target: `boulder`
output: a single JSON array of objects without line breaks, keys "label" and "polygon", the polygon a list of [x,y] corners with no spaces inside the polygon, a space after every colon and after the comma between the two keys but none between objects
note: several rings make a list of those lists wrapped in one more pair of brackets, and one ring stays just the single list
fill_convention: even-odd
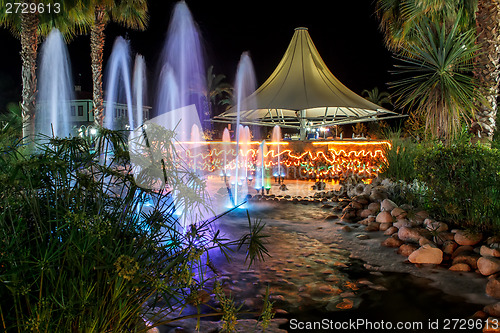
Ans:
[{"label": "boulder", "polygon": [[377,215],[376,220],[377,222],[382,223],[391,223],[393,222],[393,218],[389,212],[387,211],[382,211]]},{"label": "boulder", "polygon": [[405,227],[412,227],[416,225],[406,219],[398,219],[394,224],[394,226],[398,228]]},{"label": "boulder", "polygon": [[472,251],[463,251],[458,254],[456,256],[454,252],[453,256],[452,265],[454,265],[458,263],[465,263],[469,265],[473,270],[477,270],[477,262],[480,257],[480,255]]},{"label": "boulder", "polygon": [[473,246],[477,244],[481,241],[483,237],[482,233],[476,233],[467,231],[459,230],[455,233],[455,241],[460,245],[466,245]]},{"label": "boulder", "polygon": [[353,201],[354,201],[362,205],[366,205],[370,203],[368,196],[364,195],[359,195],[355,197],[354,196]]},{"label": "boulder", "polygon": [[389,229],[391,226],[392,228],[392,223],[380,223],[379,230],[381,231],[385,231]]},{"label": "boulder", "polygon": [[483,310],[491,316],[498,317],[500,317],[500,302],[497,302],[492,304],[486,305]]},{"label": "boulder", "polygon": [[490,278],[486,286],[486,293],[488,296],[500,299],[500,281],[496,278]]},{"label": "boulder", "polygon": [[471,267],[465,263],[458,263],[453,265],[448,269],[452,271],[463,272],[469,272],[471,271]]},{"label": "boulder", "polygon": [[388,198],[388,192],[386,187],[382,186],[377,186],[373,188],[372,189],[369,198],[370,200],[375,202],[379,202],[387,198]]},{"label": "boulder", "polygon": [[418,249],[418,246],[417,246],[413,244],[402,244],[399,248],[397,252],[397,253],[407,257],[412,253]]},{"label": "boulder", "polygon": [[363,208],[363,204],[360,203],[356,201],[352,201],[349,205],[351,207],[357,210],[361,209]]},{"label": "boulder", "polygon": [[460,254],[461,253],[466,251],[473,252],[474,250],[475,249],[471,246],[459,246],[459,248],[458,246],[454,252],[453,251],[452,258],[454,258]]},{"label": "boulder", "polygon": [[419,240],[419,246],[422,246],[426,244],[433,244],[431,245],[436,246],[436,244],[430,240],[424,237],[421,237]]},{"label": "boulder", "polygon": [[376,222],[370,222],[365,229],[365,231],[373,232],[375,231],[379,231],[379,229],[380,223]]},{"label": "boulder", "polygon": [[425,225],[426,229],[431,231],[438,232],[444,232],[448,230],[448,225],[445,223],[436,221],[429,219],[425,219],[423,223]]},{"label": "boulder", "polygon": [[500,271],[500,259],[493,257],[480,257],[477,261],[477,267],[478,269],[481,274],[487,276],[496,273]]},{"label": "boulder", "polygon": [[395,208],[391,210],[391,215],[397,219],[404,218],[407,216],[407,212],[404,210],[398,207],[395,207]]},{"label": "boulder", "polygon": [[454,252],[457,249],[458,245],[456,242],[452,241],[445,241],[442,246],[443,253],[451,256]]},{"label": "boulder", "polygon": [[438,248],[434,247],[430,244],[426,244],[415,251],[411,253],[408,259],[411,263],[420,264],[434,264],[438,265],[442,263],[443,257],[443,252]]},{"label": "boulder", "polygon": [[396,237],[389,237],[380,244],[383,246],[393,248],[399,248],[403,243],[401,240]]},{"label": "boulder", "polygon": [[341,230],[345,232],[351,232],[352,230],[352,228],[346,225],[342,227],[341,226]]},{"label": "boulder", "polygon": [[380,211],[380,203],[376,202],[373,202],[369,204],[367,208],[374,212],[376,212]]},{"label": "boulder", "polygon": [[419,211],[415,213],[415,217],[419,218],[423,220],[424,220],[429,217],[429,213],[427,211],[421,210],[423,211]]},{"label": "boulder", "polygon": [[481,256],[500,257],[500,250],[496,248],[490,248],[489,246],[483,245],[482,247],[481,245],[480,252]]},{"label": "boulder", "polygon": [[394,208],[398,207],[392,200],[388,199],[384,199],[381,203],[381,211],[386,211],[391,212]]},{"label": "boulder", "polygon": [[397,228],[393,226],[389,227],[384,233],[384,235],[385,235],[389,236],[394,234],[398,232],[398,228]]},{"label": "boulder", "polygon": [[372,210],[368,209],[364,209],[360,211],[359,215],[361,218],[365,218],[374,214],[374,212]]},{"label": "boulder", "polygon": [[402,240],[406,242],[411,242],[418,243],[420,239],[422,236],[419,230],[415,228],[404,227],[400,227],[398,231],[398,237]]}]

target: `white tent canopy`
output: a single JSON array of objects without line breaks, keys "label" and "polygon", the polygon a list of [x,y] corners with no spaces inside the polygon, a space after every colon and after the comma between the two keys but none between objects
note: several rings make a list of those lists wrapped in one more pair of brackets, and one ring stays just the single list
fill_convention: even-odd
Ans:
[{"label": "white tent canopy", "polygon": [[[248,98],[253,100],[243,105],[254,105],[256,109],[248,110],[241,110],[240,115],[241,123],[269,126],[279,125],[283,127],[300,128],[302,139],[305,134],[305,127],[313,127],[327,126],[401,117],[401,115],[386,109],[369,101],[354,93],[340,82],[330,71],[319,54],[306,28],[301,27],[296,29],[288,48],[277,67],[268,79]],[[214,122],[235,122],[237,114],[234,107],[214,118]]]}]

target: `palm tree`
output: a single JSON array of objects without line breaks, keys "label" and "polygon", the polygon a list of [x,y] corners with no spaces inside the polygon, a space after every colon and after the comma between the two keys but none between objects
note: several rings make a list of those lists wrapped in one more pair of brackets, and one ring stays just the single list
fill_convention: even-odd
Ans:
[{"label": "palm tree", "polygon": [[386,46],[392,51],[400,51],[409,44],[418,41],[417,32],[416,28],[425,20],[429,20],[433,22],[442,22],[451,28],[456,22],[460,30],[465,31],[469,29],[475,25],[474,16],[477,0],[377,0],[376,5],[376,13],[380,20],[380,28],[384,34]]},{"label": "palm tree", "polygon": [[[21,113],[23,124],[23,137],[30,138],[34,132],[34,118],[36,91],[37,82],[36,77],[36,61],[39,41],[37,33],[39,18],[37,13],[30,13],[8,14],[4,4],[3,9],[0,13],[0,24],[4,27],[8,28],[16,38],[20,39],[21,44],[22,76],[22,90]],[[23,0],[22,3],[31,3],[31,0]]]},{"label": "palm tree", "polygon": [[145,0],[86,0],[89,14],[92,18],[91,31],[91,62],[93,86],[94,119],[96,124],[102,125],[103,121],[103,100],[102,77],[103,54],[105,39],[104,31],[108,22],[112,21],[129,28],[143,30],[146,28],[148,20],[149,19],[147,1]]},{"label": "palm tree", "polygon": [[226,76],[222,74],[217,75],[213,73],[213,65],[208,68],[206,77],[207,83],[207,89],[206,98],[209,104],[209,108],[210,116],[214,115],[216,105],[223,105],[230,104],[232,99],[232,87],[230,84],[223,82],[226,78]]},{"label": "palm tree", "polygon": [[474,27],[477,33],[476,42],[480,47],[474,62],[474,76],[481,92],[485,98],[476,100],[475,105],[476,113],[473,125],[476,129],[479,137],[491,140],[496,127],[495,123],[496,117],[497,100],[499,92],[498,85],[500,78],[500,2],[492,0],[377,0],[377,13],[381,21],[380,26],[385,35],[386,44],[390,50],[397,51],[403,45],[414,40],[412,36],[415,27],[424,17],[437,22],[447,21],[447,22],[460,20],[459,26],[464,30]]},{"label": "palm tree", "polygon": [[481,102],[476,103],[477,108],[475,121],[473,127],[477,128],[478,137],[488,140],[492,140],[496,125],[497,100],[499,92],[500,66],[500,3],[492,0],[478,0],[478,5],[476,15],[477,37],[477,43],[481,46],[474,63],[474,74],[485,100]]},{"label": "palm tree", "polygon": [[[57,28],[64,34],[67,39],[71,38],[74,34],[81,26],[82,22],[77,0],[67,0],[60,4],[60,12],[66,13],[63,15],[47,10],[39,14],[38,11],[25,13],[21,12],[16,14],[8,14],[5,9],[5,4],[0,14],[0,25],[9,29],[15,37],[20,39],[21,45],[22,73],[22,90],[21,113],[23,124],[23,130],[22,135],[26,142],[32,141],[34,133],[37,85],[36,64],[39,43],[41,38],[47,35],[52,28]],[[34,0],[22,0],[22,3],[33,4],[39,3]],[[43,4],[54,4],[55,1],[48,1]]]},{"label": "palm tree", "polygon": [[426,132],[430,133],[432,137],[449,142],[460,130],[462,120],[468,120],[474,109],[474,100],[481,100],[480,95],[472,75],[473,61],[479,48],[475,43],[475,31],[460,32],[458,24],[454,24],[449,30],[445,25],[424,20],[421,25],[415,27],[416,42],[406,45],[399,59],[404,63],[398,66],[397,72],[406,76],[390,85],[397,89],[394,95],[397,96],[396,104],[401,107],[410,107],[423,115],[426,120]]},{"label": "palm tree", "polygon": [[389,93],[384,91],[385,92],[379,92],[379,91],[378,87],[374,87],[371,91],[366,89],[362,91],[362,96],[369,101],[375,104],[382,106],[382,104],[392,104]]}]

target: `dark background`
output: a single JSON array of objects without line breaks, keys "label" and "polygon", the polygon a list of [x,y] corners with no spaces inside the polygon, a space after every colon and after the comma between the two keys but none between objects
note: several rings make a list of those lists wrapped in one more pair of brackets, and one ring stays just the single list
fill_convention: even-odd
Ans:
[{"label": "dark background", "polygon": [[[226,75],[228,82],[232,83],[241,52],[249,51],[253,61],[259,86],[270,75],[279,62],[285,51],[296,27],[303,26],[309,28],[309,32],[321,56],[334,75],[349,88],[359,94],[364,89],[371,89],[376,86],[381,90],[387,90],[386,83],[392,79],[388,72],[392,66],[391,54],[383,47],[383,34],[379,31],[373,0],[341,1],[324,1],[313,0],[296,2],[290,1],[230,1],[226,0],[212,1],[188,0],[187,3],[200,29],[206,51],[206,66],[214,65],[214,73]],[[125,29],[111,22],[106,29],[105,66],[114,40],[117,36],[126,36],[131,40],[132,53],[142,53],[146,58],[150,80],[154,80],[156,63],[161,52],[175,1],[149,0],[150,21],[148,29],[142,32]],[[0,53],[0,110],[4,111],[6,103],[20,101],[21,77],[20,42],[12,36],[8,30],[0,29],[1,48]],[[69,49],[75,81],[80,82],[84,90],[91,91],[90,46],[89,36],[77,36],[69,45]]]}]

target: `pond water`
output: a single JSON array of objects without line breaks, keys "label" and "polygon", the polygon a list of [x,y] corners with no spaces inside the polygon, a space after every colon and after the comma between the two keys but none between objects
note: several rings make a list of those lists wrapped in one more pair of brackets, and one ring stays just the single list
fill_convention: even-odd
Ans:
[{"label": "pond water", "polygon": [[[367,270],[361,260],[351,259],[349,251],[342,248],[339,241],[339,230],[333,226],[338,221],[325,219],[332,214],[332,209],[325,209],[321,203],[298,204],[266,201],[252,203],[249,207],[251,219],[261,219],[266,222],[267,246],[271,257],[249,268],[243,264],[245,253],[238,253],[229,265],[221,259],[217,263],[224,281],[224,288],[234,296],[236,300],[243,303],[246,310],[258,310],[262,303],[262,299],[268,285],[275,308],[279,309],[276,317],[288,318],[289,322],[280,326],[283,330],[325,332],[344,327],[348,331],[369,331],[378,327],[388,331],[394,331],[399,322],[406,326],[408,332],[432,332],[443,331],[447,319],[467,319],[484,306],[465,302],[464,298],[449,295],[429,285],[430,280],[406,274]],[[218,222],[221,229],[229,235],[238,236],[248,228],[246,211],[239,210],[231,213]],[[353,320],[363,326],[352,327]],[[318,326],[312,327],[314,321]]]}]

